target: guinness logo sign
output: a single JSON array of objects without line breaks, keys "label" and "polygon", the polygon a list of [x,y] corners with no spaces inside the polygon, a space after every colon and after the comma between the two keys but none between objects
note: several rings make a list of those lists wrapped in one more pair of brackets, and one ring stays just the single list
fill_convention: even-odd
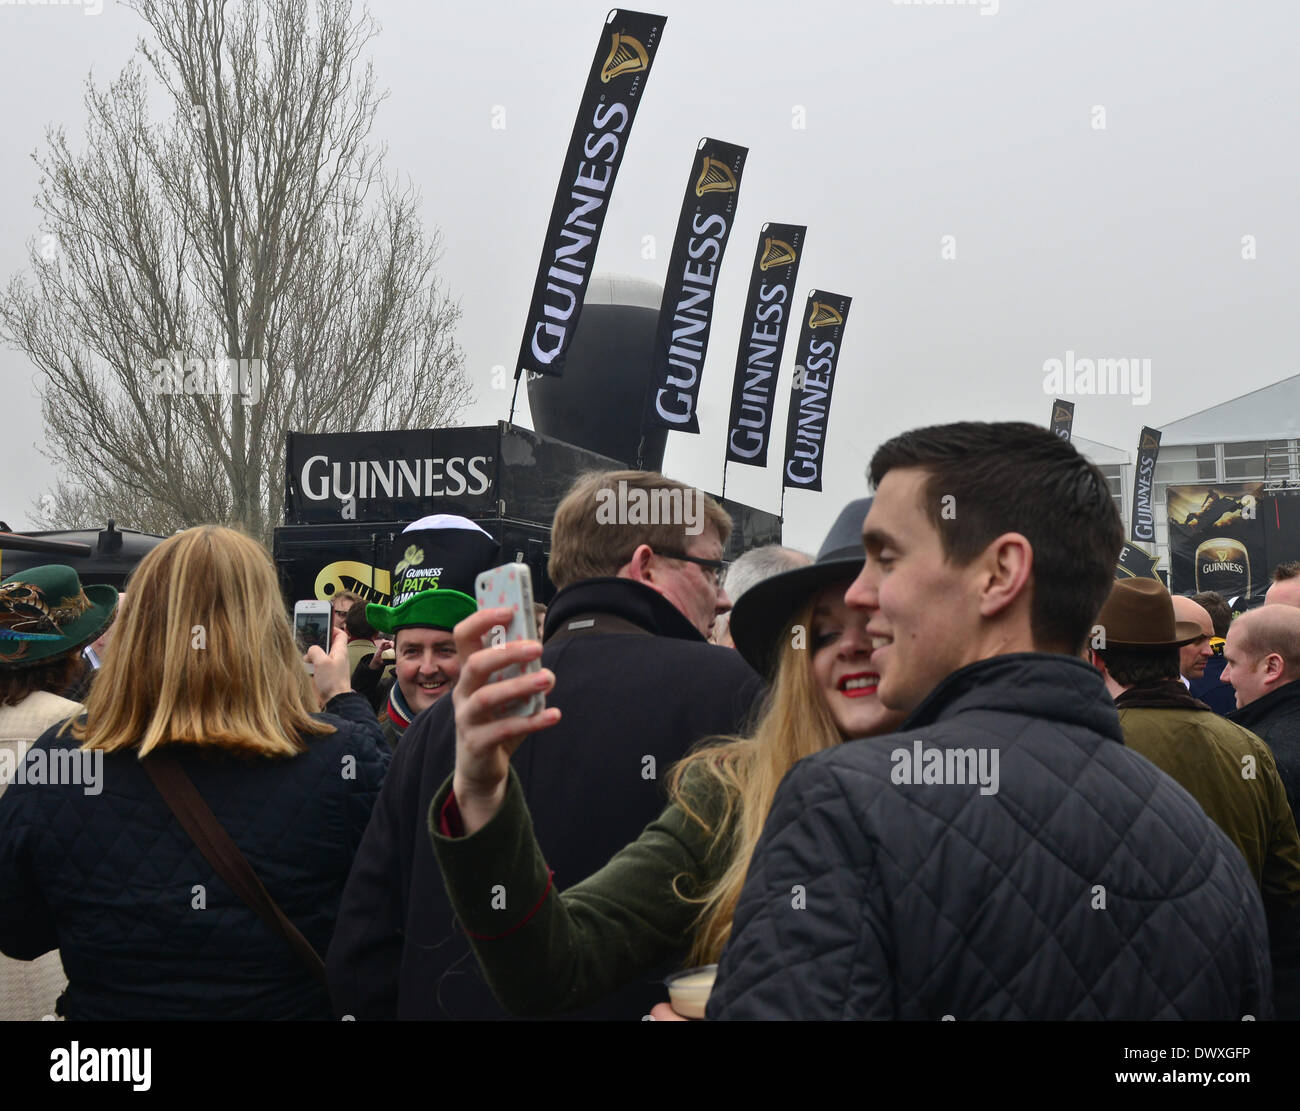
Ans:
[{"label": "guinness logo sign", "polygon": [[765,237],[764,248],[759,264],[759,270],[765,272],[775,267],[788,265],[796,261],[796,253],[790,245],[782,240]]},{"label": "guinness logo sign", "polygon": [[840,313],[831,306],[814,300],[808,323],[809,327],[814,328],[830,325],[842,325],[843,319]]},{"label": "guinness logo sign", "polygon": [[1059,405],[1055,407],[1053,414],[1053,422],[1066,423],[1070,421],[1072,416],[1071,412],[1063,406]]},{"label": "guinness logo sign", "polygon": [[1141,437],[1140,445],[1140,449],[1144,451],[1153,451],[1158,449],[1159,445],[1159,441],[1153,436],[1146,434]]},{"label": "guinness logo sign", "polygon": [[708,193],[735,192],[738,188],[736,179],[728,166],[719,160],[706,155],[701,174],[695,185],[695,196],[701,197]]},{"label": "guinness logo sign", "polygon": [[600,74],[601,82],[607,84],[614,78],[648,69],[649,59],[645,48],[635,37],[622,33],[613,33],[611,47]]}]

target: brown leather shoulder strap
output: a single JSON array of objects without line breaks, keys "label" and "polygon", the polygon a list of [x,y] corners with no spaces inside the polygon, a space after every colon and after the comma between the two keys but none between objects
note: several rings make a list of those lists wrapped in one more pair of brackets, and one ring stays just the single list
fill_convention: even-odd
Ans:
[{"label": "brown leather shoulder strap", "polygon": [[547,644],[578,636],[600,634],[636,634],[648,636],[654,635],[649,631],[629,620],[613,615],[601,613],[587,613],[575,616],[566,622],[547,639]]},{"label": "brown leather shoulder strap", "polygon": [[323,984],[326,980],[323,961],[312,945],[279,908],[239,849],[203,799],[191,780],[173,756],[166,753],[155,752],[142,759],[141,763],[174,815],[203,855],[232,890],[272,928],[285,937],[313,976]]}]

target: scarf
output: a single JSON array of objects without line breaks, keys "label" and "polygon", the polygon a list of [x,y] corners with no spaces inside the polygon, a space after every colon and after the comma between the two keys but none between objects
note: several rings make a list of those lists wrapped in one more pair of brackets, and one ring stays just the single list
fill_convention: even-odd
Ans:
[{"label": "scarf", "polygon": [[387,707],[387,715],[399,734],[404,733],[415,715],[410,710],[402,694],[399,683],[394,679],[391,687]]},{"label": "scarf", "polygon": [[1115,698],[1116,709],[1161,708],[1212,711],[1205,703],[1191,696],[1178,679],[1152,681],[1130,687]]}]

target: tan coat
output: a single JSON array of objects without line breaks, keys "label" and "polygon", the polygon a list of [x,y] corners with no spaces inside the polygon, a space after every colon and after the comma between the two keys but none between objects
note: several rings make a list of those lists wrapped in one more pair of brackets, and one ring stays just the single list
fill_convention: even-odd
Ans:
[{"label": "tan coat", "polygon": [[[58,954],[56,950],[31,961],[17,961],[0,954],[0,1021],[36,1021],[55,1013],[55,1004],[68,983]],[[32,743],[51,726],[82,711],[81,704],[38,690],[16,706],[0,706],[0,771],[18,766]],[[0,797],[9,783],[0,774]]]}]

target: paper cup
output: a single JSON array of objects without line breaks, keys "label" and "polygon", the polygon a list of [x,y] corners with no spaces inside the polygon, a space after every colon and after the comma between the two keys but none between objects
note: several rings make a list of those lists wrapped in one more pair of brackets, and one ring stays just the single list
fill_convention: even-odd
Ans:
[{"label": "paper cup", "polygon": [[664,980],[669,991],[671,1008],[683,1018],[704,1019],[707,1003],[713,987],[718,965],[712,964],[686,970]]}]

